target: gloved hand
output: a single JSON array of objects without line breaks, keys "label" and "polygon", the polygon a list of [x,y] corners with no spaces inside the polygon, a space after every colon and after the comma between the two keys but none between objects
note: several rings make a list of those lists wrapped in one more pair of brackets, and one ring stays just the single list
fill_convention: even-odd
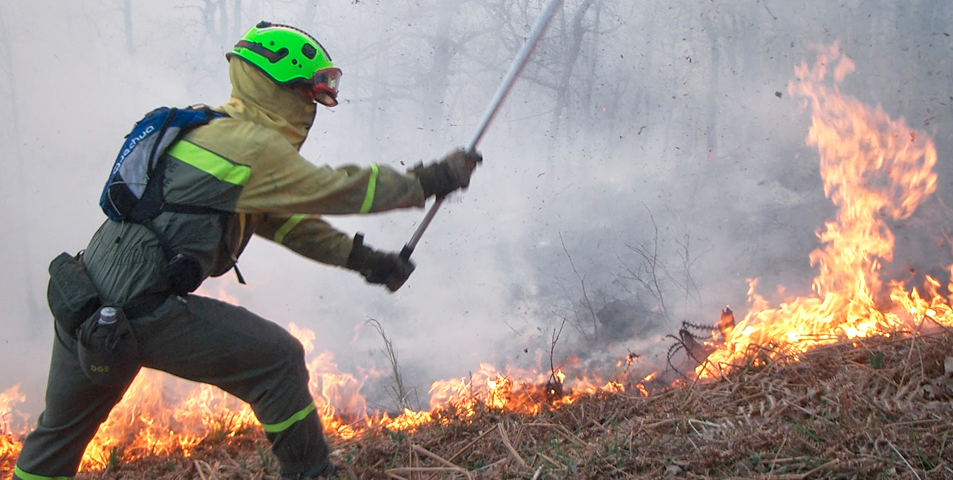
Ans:
[{"label": "gloved hand", "polygon": [[398,254],[392,253],[379,252],[363,245],[363,234],[357,233],[354,238],[351,252],[346,263],[347,268],[359,272],[368,283],[386,285],[389,290],[393,292],[400,288],[409,277],[415,268],[413,263],[400,257]]},{"label": "gloved hand", "polygon": [[477,164],[482,162],[482,155],[476,151],[467,152],[462,149],[457,149],[443,157],[440,161],[425,166],[420,162],[410,171],[416,175],[422,187],[426,197],[434,196],[441,198],[458,189],[468,187],[471,174]]}]

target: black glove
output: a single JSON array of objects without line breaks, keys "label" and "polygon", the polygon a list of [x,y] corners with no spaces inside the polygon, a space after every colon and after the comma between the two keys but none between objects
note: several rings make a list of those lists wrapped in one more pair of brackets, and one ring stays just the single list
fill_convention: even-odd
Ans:
[{"label": "black glove", "polygon": [[368,283],[386,285],[389,290],[393,292],[400,288],[409,277],[415,268],[414,264],[394,253],[379,252],[363,245],[363,235],[359,233],[354,236],[352,249],[346,264],[347,268],[357,271],[365,278]]},{"label": "black glove", "polygon": [[434,195],[441,198],[458,189],[468,187],[471,174],[478,163],[482,162],[482,155],[475,151],[467,152],[462,149],[458,149],[448,154],[439,161],[426,166],[421,163],[417,165],[410,171],[416,175],[422,187],[426,197]]}]

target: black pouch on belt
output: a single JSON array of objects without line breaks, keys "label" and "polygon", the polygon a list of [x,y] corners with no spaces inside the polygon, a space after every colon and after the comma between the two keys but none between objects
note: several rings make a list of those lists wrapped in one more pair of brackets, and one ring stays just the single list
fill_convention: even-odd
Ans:
[{"label": "black pouch on belt", "polygon": [[85,321],[80,328],[78,338],[78,355],[81,367],[85,375],[95,384],[105,386],[123,385],[133,380],[140,368],[136,338],[129,322],[122,310],[116,307],[104,306]]},{"label": "black pouch on belt", "polygon": [[191,256],[179,253],[173,256],[162,270],[169,282],[172,293],[179,296],[185,296],[193,292],[201,285],[203,278],[202,267],[198,260]]},{"label": "black pouch on belt", "polygon": [[87,274],[83,265],[79,259],[81,254],[74,256],[64,252],[55,258],[49,265],[50,278],[47,294],[49,306],[55,320],[63,330],[73,336],[80,325],[96,312],[101,302],[99,293]]}]

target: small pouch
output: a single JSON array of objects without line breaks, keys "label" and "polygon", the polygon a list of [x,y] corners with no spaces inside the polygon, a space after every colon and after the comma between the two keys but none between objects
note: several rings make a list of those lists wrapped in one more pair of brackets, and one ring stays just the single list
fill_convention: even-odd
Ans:
[{"label": "small pouch", "polygon": [[204,279],[201,265],[197,259],[189,255],[178,253],[164,267],[163,272],[169,282],[171,292],[176,295],[183,297],[195,291],[201,284]]},{"label": "small pouch", "polygon": [[78,355],[81,369],[90,381],[100,386],[114,386],[127,384],[134,379],[140,368],[138,353],[137,340],[129,322],[122,310],[116,307],[104,307],[87,318],[78,331]]},{"label": "small pouch", "polygon": [[78,256],[74,256],[64,252],[55,258],[49,265],[50,280],[48,286],[47,296],[50,308],[55,320],[63,330],[72,336],[82,323],[95,313],[101,302],[99,293],[86,272]]}]

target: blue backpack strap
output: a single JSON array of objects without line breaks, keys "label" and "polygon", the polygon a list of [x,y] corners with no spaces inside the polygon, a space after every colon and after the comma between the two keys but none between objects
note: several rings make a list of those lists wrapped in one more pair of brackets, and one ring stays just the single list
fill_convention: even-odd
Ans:
[{"label": "blue backpack strap", "polygon": [[[152,159],[156,155],[159,142],[155,142],[150,157],[149,181],[138,204],[129,214],[129,221],[142,223],[157,216],[163,212],[194,214],[220,215],[230,213],[213,207],[165,202],[163,187],[164,188],[167,157],[164,152],[160,156],[153,164]],[[223,116],[204,106],[205,119],[192,120],[184,127],[180,127],[175,139],[168,143],[169,146],[180,139],[187,131],[207,123],[212,119]],[[161,128],[165,130],[169,125],[173,124],[176,116],[180,111],[176,109],[172,109],[169,116]],[[159,136],[163,136],[165,132],[160,129]]]},{"label": "blue backpack strap", "polygon": [[165,151],[188,131],[225,115],[214,111],[205,106],[181,109],[164,107],[158,108],[149,113],[134,126],[115,161],[111,174],[104,187],[100,202],[101,207],[108,217],[115,221],[129,221],[140,223],[159,215],[162,211],[178,209],[183,212],[217,214],[221,211],[198,206],[167,209],[162,190],[162,181],[154,182],[157,177],[164,177],[164,161]]}]

